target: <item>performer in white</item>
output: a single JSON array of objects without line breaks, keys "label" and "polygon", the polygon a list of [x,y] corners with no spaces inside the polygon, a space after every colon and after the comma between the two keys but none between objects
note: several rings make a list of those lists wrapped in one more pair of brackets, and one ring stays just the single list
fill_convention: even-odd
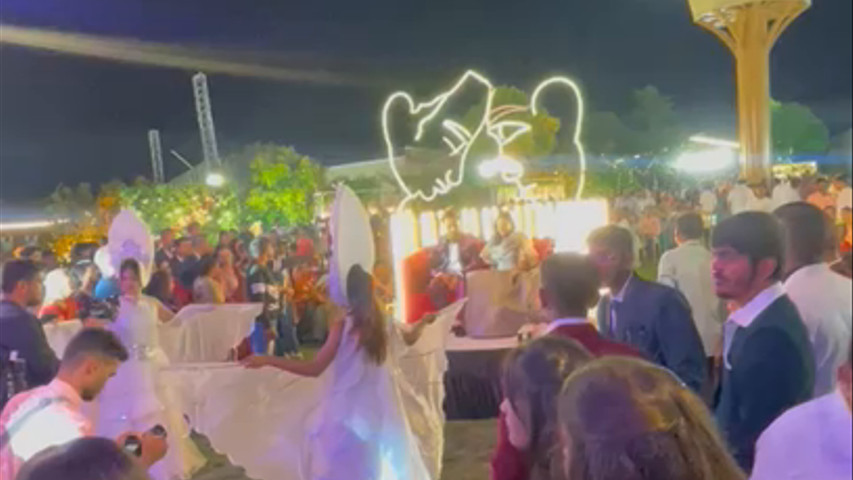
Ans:
[{"label": "performer in white", "polygon": [[146,227],[132,213],[125,211],[117,217],[110,229],[109,246],[113,263],[120,262],[117,268],[121,294],[117,318],[109,328],[116,333],[130,353],[130,359],[123,363],[116,375],[103,390],[97,405],[96,433],[112,439],[127,431],[146,431],[156,425],[164,426],[168,436],[169,450],[165,458],[152,467],[149,472],[155,480],[185,480],[204,465],[205,460],[189,437],[189,431],[180,399],[160,371],[170,363],[160,344],[158,334],[158,324],[172,319],[173,313],[155,299],[141,293],[143,283],[148,278],[153,259],[153,243]]},{"label": "performer in white", "polygon": [[330,296],[336,304],[347,309],[333,315],[328,339],[312,362],[268,356],[252,356],[242,362],[249,368],[273,367],[299,375],[317,377],[328,369],[330,376],[319,401],[319,408],[313,412],[306,425],[300,477],[306,480],[425,480],[438,479],[431,458],[425,458],[423,439],[416,434],[409,422],[407,383],[399,364],[408,347],[416,342],[427,325],[435,321],[435,315],[427,315],[415,324],[407,325],[387,320],[375,295],[374,280],[368,272],[373,266],[373,247],[366,213],[357,198],[347,188],[340,188],[335,202],[332,230],[334,247],[330,279]]},{"label": "performer in white", "polygon": [[346,284],[350,310],[345,316],[340,314],[333,321],[328,339],[314,360],[308,362],[269,356],[248,357],[243,364],[250,368],[269,366],[300,375],[317,377],[330,367],[332,376],[319,408],[308,425],[305,453],[301,475],[307,480],[429,480],[431,476],[422,456],[416,436],[409,425],[397,377],[400,373],[397,360],[406,347],[415,343],[426,325],[435,319],[435,315],[427,315],[416,324],[410,325],[386,321],[376,300],[372,277],[360,265],[351,268]]}]

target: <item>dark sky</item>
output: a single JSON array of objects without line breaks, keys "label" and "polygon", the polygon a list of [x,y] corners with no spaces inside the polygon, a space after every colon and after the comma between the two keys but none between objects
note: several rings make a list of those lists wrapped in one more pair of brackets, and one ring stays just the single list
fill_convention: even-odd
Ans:
[{"label": "dark sky", "polygon": [[[368,86],[330,86],[208,75],[221,153],[257,140],[288,144],[328,165],[377,157],[381,150],[377,116],[383,99],[393,88],[410,88],[428,93],[442,87],[466,68],[474,67],[488,74],[495,83],[529,88],[549,73],[564,73],[581,81],[592,109],[624,110],[632,89],[652,84],[673,98],[686,124],[698,131],[733,135],[735,96],[730,55],[714,37],[691,24],[686,0],[387,0],[365,1],[341,0],[1,0],[0,21],[5,24],[200,47],[213,51],[241,52],[240,57],[296,68],[323,70],[372,79]],[[146,134],[149,128],[160,128],[165,149],[174,148],[190,159],[200,159],[189,71],[142,66],[5,46],[0,47],[0,199],[28,199],[48,194],[57,183],[99,182],[151,173]],[[851,127],[851,0],[815,0],[814,6],[791,26],[776,46],[772,59],[773,97],[808,104],[825,120],[834,133]],[[165,158],[168,177],[184,170],[173,157]]]}]

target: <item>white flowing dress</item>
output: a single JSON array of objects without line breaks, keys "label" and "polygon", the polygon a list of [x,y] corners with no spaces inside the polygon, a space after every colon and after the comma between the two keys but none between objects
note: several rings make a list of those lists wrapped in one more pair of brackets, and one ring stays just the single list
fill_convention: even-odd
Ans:
[{"label": "white flowing dress", "polygon": [[161,370],[169,365],[169,360],[160,346],[158,334],[157,300],[143,295],[136,304],[122,298],[116,321],[111,327],[129,351],[130,358],[120,366],[115,377],[109,380],[98,398],[96,428],[97,435],[114,438],[128,431],[144,432],[158,423],[167,429],[169,449],[166,456],[149,469],[150,476],[157,480],[183,480],[189,478],[205,464],[205,460],[189,437],[189,429],[184,418],[184,410],[176,389],[167,382],[167,376],[160,374]]},{"label": "white flowing dress", "polygon": [[309,421],[307,432],[308,438],[303,452],[302,479],[309,480],[427,480],[433,477],[426,465],[418,437],[413,431],[406,413],[404,386],[400,385],[399,357],[406,348],[396,328],[389,324],[389,349],[386,361],[381,366],[372,362],[361,348],[351,318],[347,318],[338,352],[330,366],[332,376],[322,397],[320,406]]}]

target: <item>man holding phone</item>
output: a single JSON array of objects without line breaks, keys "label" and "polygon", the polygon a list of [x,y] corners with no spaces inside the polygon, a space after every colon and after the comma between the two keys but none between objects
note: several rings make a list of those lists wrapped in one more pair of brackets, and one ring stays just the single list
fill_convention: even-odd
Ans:
[{"label": "man holding phone", "polygon": [[[0,414],[0,478],[14,479],[21,464],[47,447],[64,444],[75,439],[94,435],[91,423],[81,411],[82,402],[94,401],[106,383],[116,372],[120,364],[128,358],[128,352],[115,335],[107,330],[87,327],[72,339],[65,351],[56,377],[47,385],[23,392],[12,398]],[[133,453],[146,468],[155,463],[165,455],[167,448],[165,436],[153,430],[142,434],[130,433],[122,435],[116,442]]]}]

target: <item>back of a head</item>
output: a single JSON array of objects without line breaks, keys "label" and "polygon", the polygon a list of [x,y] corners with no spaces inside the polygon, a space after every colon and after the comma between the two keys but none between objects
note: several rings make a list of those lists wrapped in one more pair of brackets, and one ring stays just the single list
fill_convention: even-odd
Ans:
[{"label": "back of a head", "polygon": [[11,294],[15,289],[16,285],[20,282],[32,281],[38,276],[39,272],[37,265],[33,262],[29,260],[21,259],[23,260],[12,260],[5,263],[2,268],[2,281],[0,281],[2,288],[2,292],[6,294]]},{"label": "back of a head", "polygon": [[783,267],[784,247],[781,229],[778,221],[771,215],[767,213],[754,211],[746,211],[728,218],[719,223],[712,232],[711,243],[713,249],[728,247],[748,257],[753,265],[764,259],[771,259],[777,261],[777,268],[773,275],[773,279],[781,278]]},{"label": "back of a head", "polygon": [[633,257],[633,238],[630,231],[618,225],[607,225],[599,228],[592,231],[587,238],[587,244],[590,246],[599,246],[604,247],[613,252],[618,253],[624,256]]},{"label": "back of a head", "polygon": [[729,453],[704,403],[669,371],[644,361],[619,357],[610,357],[596,360],[579,369],[565,383],[558,402],[560,421],[568,440],[568,478],[576,480],[742,480],[744,476]]},{"label": "back of a head", "polygon": [[17,476],[18,480],[151,480],[144,469],[112,440],[98,437],[84,437],[60,446],[50,448],[36,455],[23,465]]},{"label": "back of a head", "polygon": [[128,352],[125,347],[116,335],[108,330],[100,328],[85,328],[72,338],[63,353],[62,362],[62,367],[72,366],[88,355],[96,355],[117,360],[122,363],[128,359]]},{"label": "back of a head", "polygon": [[592,355],[576,341],[556,336],[545,336],[512,351],[505,360],[502,376],[504,394],[518,417],[524,423],[530,438],[529,448],[536,464],[545,469],[557,468],[553,456],[558,439],[556,432],[557,418],[556,400],[564,382],[574,371],[593,359]]},{"label": "back of a head", "polygon": [[704,231],[704,223],[700,214],[693,212],[688,212],[680,215],[676,221],[676,231],[680,237],[686,240],[694,240],[702,238]]},{"label": "back of a head", "polygon": [[599,275],[595,266],[587,256],[575,253],[555,253],[544,260],[540,268],[541,284],[552,309],[561,316],[585,316],[588,309],[592,307],[598,299]]},{"label": "back of a head", "polygon": [[806,202],[794,202],[783,205],[774,211],[774,215],[780,222],[783,228],[787,254],[793,256],[792,260],[804,265],[818,263],[822,261],[828,238],[831,234],[829,221],[823,212],[815,206]]},{"label": "back of a head", "polygon": [[346,294],[354,324],[359,336],[359,343],[371,360],[377,364],[383,364],[387,355],[388,342],[384,319],[375,295],[373,277],[357,264],[350,268],[346,280]]}]

